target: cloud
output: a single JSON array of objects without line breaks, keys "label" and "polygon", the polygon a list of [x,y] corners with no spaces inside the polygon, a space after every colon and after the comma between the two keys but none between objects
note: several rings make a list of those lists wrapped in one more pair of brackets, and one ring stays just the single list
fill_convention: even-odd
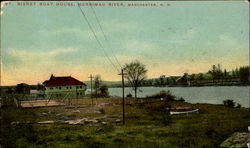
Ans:
[{"label": "cloud", "polygon": [[124,22],[111,20],[112,21],[106,21],[100,22],[103,29],[104,31],[105,29],[105,33],[121,33],[121,31],[124,32],[134,32],[134,30],[138,29],[138,25],[137,24],[136,25],[134,21],[133,23],[128,22]]},{"label": "cloud", "polygon": [[18,72],[19,70],[21,71],[24,69],[29,70],[34,69],[38,71],[41,71],[41,69],[47,69],[51,70],[54,68],[62,68],[64,64],[65,65],[72,64],[71,62],[68,62],[62,58],[58,58],[61,56],[69,54],[77,51],[79,49],[73,48],[67,48],[63,49],[56,49],[48,51],[33,51],[21,50],[13,49],[9,51],[5,51],[4,56],[3,62],[4,66],[4,71],[8,71],[8,70],[12,69]]},{"label": "cloud", "polygon": [[21,49],[14,49],[7,51],[3,52],[4,56],[3,63],[3,71],[2,76],[3,84],[14,84],[24,82],[32,84],[36,84],[37,82],[41,82],[45,80],[48,75],[54,72],[60,72],[66,75],[66,74],[70,75],[71,71],[70,71],[72,63],[69,61],[61,59],[58,59],[57,56],[73,53],[79,50],[76,48],[61,48],[59,49],[54,49],[46,52],[44,51],[29,51]]},{"label": "cloud", "polygon": [[170,37],[166,42],[173,44],[184,43],[189,43],[187,42],[191,41],[197,37],[201,30],[197,28],[195,29],[191,28],[193,29],[189,29],[182,33],[178,33],[178,34],[176,33],[171,36]]},{"label": "cloud", "polygon": [[50,56],[54,56],[67,53],[74,52],[78,50],[77,48],[60,48],[62,49],[57,49],[51,50],[47,52],[43,51],[31,51],[23,50],[19,49],[21,50],[14,49],[9,51],[8,53],[11,55],[16,56],[22,58],[27,58],[27,56],[33,56],[37,57],[38,56],[46,57]]}]

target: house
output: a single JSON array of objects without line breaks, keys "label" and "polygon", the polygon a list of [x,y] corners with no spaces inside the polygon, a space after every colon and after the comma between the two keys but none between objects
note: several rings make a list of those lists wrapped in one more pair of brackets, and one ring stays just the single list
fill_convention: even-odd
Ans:
[{"label": "house", "polygon": [[84,96],[85,94],[86,88],[86,84],[70,76],[58,77],[56,77],[52,74],[49,80],[44,81],[43,84],[45,87],[44,91],[45,93],[45,97],[49,99],[50,98],[57,98],[61,99],[70,98],[80,98]]}]

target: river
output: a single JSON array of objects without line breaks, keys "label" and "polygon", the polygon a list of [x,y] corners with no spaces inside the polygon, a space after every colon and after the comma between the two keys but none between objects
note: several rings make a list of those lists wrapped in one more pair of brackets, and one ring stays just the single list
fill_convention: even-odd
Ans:
[{"label": "river", "polygon": [[[241,104],[243,108],[244,107],[249,107],[249,93],[250,87],[248,86],[211,86],[207,87],[140,87],[140,90],[137,95],[139,97],[145,97],[153,94],[158,93],[162,90],[170,90],[170,92],[174,95],[178,97],[182,97],[184,98],[186,102],[195,103],[201,103],[218,104],[222,104],[223,100],[230,99],[234,100],[235,102]],[[109,88],[109,92],[110,96],[117,96],[121,97],[122,95],[122,88]],[[126,87],[125,90],[125,96],[130,93],[134,96],[134,93],[130,87]]]}]

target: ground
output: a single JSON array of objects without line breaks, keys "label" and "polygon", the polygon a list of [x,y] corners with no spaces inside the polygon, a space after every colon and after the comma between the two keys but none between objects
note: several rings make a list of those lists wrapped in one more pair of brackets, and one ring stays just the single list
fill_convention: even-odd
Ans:
[{"label": "ground", "polygon": [[[123,147],[133,147],[166,148],[193,147],[191,148],[218,147],[226,139],[235,132],[246,132],[250,117],[249,110],[242,108],[230,108],[220,105],[198,104],[191,104],[183,102],[168,102],[157,99],[149,99],[151,100],[142,99],[138,100],[134,99],[127,99],[125,108],[126,112],[126,119],[125,125],[122,125],[122,112],[121,99],[99,98],[93,101],[93,106],[91,99],[80,99],[72,101],[73,105],[71,106],[47,107],[18,109],[14,108],[1,108],[1,145],[4,147],[67,147],[77,148],[88,147],[95,148]],[[195,114],[170,116],[165,108],[168,107],[176,107],[181,106],[199,108],[200,112]],[[38,122],[44,121],[53,121],[54,123],[43,124]],[[77,119],[84,119],[78,124],[74,124]],[[74,121],[71,125],[68,121]]]}]

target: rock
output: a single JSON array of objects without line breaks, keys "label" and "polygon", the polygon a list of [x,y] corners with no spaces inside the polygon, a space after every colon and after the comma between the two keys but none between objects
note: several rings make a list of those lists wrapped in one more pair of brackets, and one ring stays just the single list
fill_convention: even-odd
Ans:
[{"label": "rock", "polygon": [[[65,121],[69,123],[68,124],[72,125],[83,124],[84,124],[84,120],[82,119],[78,119],[74,120]],[[82,123],[82,121],[83,121],[83,122]]]},{"label": "rock", "polygon": [[114,121],[117,123],[120,123],[121,121],[122,120],[118,119]]},{"label": "rock", "polygon": [[234,133],[234,134],[223,142],[220,146],[223,147],[247,147],[247,144],[250,143],[250,133]]},{"label": "rock", "polygon": [[101,122],[103,125],[107,125],[107,122],[103,122],[105,121]]},{"label": "rock", "polygon": [[102,114],[101,113],[100,111],[94,111],[94,113]]},{"label": "rock", "polygon": [[56,122],[54,121],[50,121],[52,120],[48,121],[44,121],[38,122],[40,124],[51,124]]},{"label": "rock", "polygon": [[94,119],[90,120],[89,121],[93,123],[98,123],[98,121]]},{"label": "rock", "polygon": [[48,115],[48,113],[44,112],[42,113],[41,114],[41,115],[46,116]]},{"label": "rock", "polygon": [[74,113],[80,113],[80,110],[74,110],[76,111],[71,111]]},{"label": "rock", "polygon": [[82,124],[89,123],[89,120],[86,118],[81,118],[83,119],[69,120],[63,122],[71,125],[75,125]]},{"label": "rock", "polygon": [[60,113],[56,114],[56,116],[63,116],[61,115],[63,114]]},{"label": "rock", "polygon": [[15,122],[11,122],[11,125],[15,126],[16,125],[17,125],[21,122],[17,121],[13,121]]}]

